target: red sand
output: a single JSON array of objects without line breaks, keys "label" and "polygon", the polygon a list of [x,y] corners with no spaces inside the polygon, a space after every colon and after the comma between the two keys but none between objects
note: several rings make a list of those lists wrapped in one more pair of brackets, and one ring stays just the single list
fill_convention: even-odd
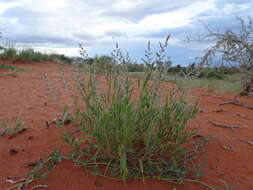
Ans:
[{"label": "red sand", "polygon": [[[12,185],[4,181],[8,178],[16,180],[26,177],[24,176],[32,169],[22,166],[26,163],[38,160],[47,156],[57,147],[62,148],[66,154],[70,150],[62,141],[60,137],[60,130],[52,124],[49,129],[46,128],[46,121],[51,122],[53,118],[59,118],[64,107],[72,103],[72,97],[62,87],[61,75],[57,64],[49,63],[18,64],[18,66],[25,68],[24,72],[18,71],[16,77],[4,75],[10,71],[4,70],[0,70],[0,120],[10,120],[14,121],[18,118],[22,118],[26,126],[31,128],[11,140],[6,137],[0,137],[0,189],[4,189]],[[221,94],[217,92],[207,96],[208,92],[202,89],[192,89],[191,92],[193,96],[201,96],[199,106],[204,112],[198,114],[196,118],[191,121],[191,127],[196,128],[201,135],[207,136],[211,139],[210,143],[206,146],[207,160],[206,166],[204,170],[205,175],[201,179],[209,184],[221,186],[223,183],[219,180],[224,180],[229,185],[238,185],[236,189],[247,190],[253,189],[253,147],[247,144],[233,139],[238,138],[253,142],[253,111],[245,108],[233,105],[218,105],[221,101],[226,101],[232,98],[233,94]],[[138,190],[144,189],[153,190],[168,190],[174,187],[178,190],[203,190],[207,188],[198,184],[188,183],[180,186],[155,180],[146,180],[146,185],[140,180],[131,180],[125,185],[121,182],[86,174],[81,167],[75,165],[69,161],[64,161],[53,170],[45,180],[41,180],[33,184],[47,184],[50,190],[96,190],[94,189],[109,190],[129,189]],[[54,86],[54,90],[58,92],[59,96],[56,101],[48,101],[51,97],[48,92],[46,83],[41,73],[46,73],[49,80]],[[231,125],[245,125],[250,128],[235,129],[234,131],[213,126],[207,122],[209,120]],[[63,67],[66,74],[66,80],[73,84],[72,69],[67,66]],[[239,100],[253,106],[253,97],[243,97]],[[19,152],[13,156],[9,154],[10,148],[16,148]],[[233,146],[233,151],[223,149],[222,147]],[[225,111],[217,113],[213,110],[223,109]],[[29,140],[30,135],[34,138]]]}]

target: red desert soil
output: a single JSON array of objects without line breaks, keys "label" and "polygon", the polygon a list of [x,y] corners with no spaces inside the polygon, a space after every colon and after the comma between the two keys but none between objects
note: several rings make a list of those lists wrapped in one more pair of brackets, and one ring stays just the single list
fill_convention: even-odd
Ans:
[{"label": "red desert soil", "polygon": [[[14,180],[23,179],[32,168],[25,168],[23,164],[39,160],[48,156],[57,146],[64,150],[63,153],[67,153],[69,149],[62,141],[60,137],[60,130],[55,126],[51,122],[53,118],[59,118],[63,110],[64,106],[72,104],[72,98],[68,92],[61,86],[63,85],[58,65],[53,63],[42,63],[24,64],[18,63],[17,65],[24,68],[26,71],[18,71],[17,76],[5,75],[10,71],[4,70],[0,70],[0,120],[9,120],[14,121],[18,118],[22,118],[26,126],[30,126],[30,129],[12,139],[5,137],[0,137],[0,189],[4,189],[12,185],[5,181],[8,177]],[[200,96],[199,108],[204,111],[199,113],[191,122],[190,127],[198,130],[198,134],[207,136],[211,139],[205,150],[207,154],[207,161],[205,165],[203,181],[209,184],[221,186],[223,183],[219,180],[223,180],[230,185],[238,185],[235,189],[248,190],[253,189],[253,146],[244,142],[235,140],[235,138],[253,142],[253,110],[248,109],[234,105],[219,105],[220,102],[230,100],[234,94],[223,94],[215,92],[208,96],[208,91],[201,89],[191,89],[192,96]],[[81,167],[75,165],[69,161],[64,161],[49,174],[45,180],[41,180],[33,184],[47,184],[50,190],[96,190],[94,189],[109,190],[129,189],[138,190],[144,189],[153,190],[168,190],[174,187],[178,190],[203,190],[207,188],[197,184],[189,183],[179,186],[168,183],[155,180],[146,180],[145,186],[141,180],[131,180],[125,185],[121,182],[86,174]],[[213,126],[207,120],[229,125],[233,125],[248,126],[248,128],[241,128],[232,130]],[[67,66],[62,66],[66,76],[66,81],[73,83],[72,69]],[[49,81],[50,88],[57,93],[57,99],[52,102],[52,93],[49,93],[47,83],[42,73],[45,73]],[[253,97],[242,97],[239,101],[253,106]],[[18,153],[13,155],[9,155],[9,150],[13,148],[17,149]],[[50,124],[50,128],[45,127],[47,120]],[[224,112],[214,112],[222,109]],[[233,147],[230,151],[228,147]]]}]

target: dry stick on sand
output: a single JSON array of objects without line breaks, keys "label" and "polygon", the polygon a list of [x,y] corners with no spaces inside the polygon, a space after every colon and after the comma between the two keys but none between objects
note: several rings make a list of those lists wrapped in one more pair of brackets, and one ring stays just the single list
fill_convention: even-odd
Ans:
[{"label": "dry stick on sand", "polygon": [[232,130],[238,128],[248,128],[248,126],[232,126],[226,125],[211,121],[212,120],[208,120],[208,122],[212,124],[214,126],[224,128],[228,128]]},{"label": "dry stick on sand", "polygon": [[33,187],[32,186],[31,190],[42,188],[49,188],[49,186],[47,185],[37,185]]},{"label": "dry stick on sand", "polygon": [[243,139],[237,138],[233,138],[233,140],[240,141],[247,144],[251,146],[253,146],[253,141],[248,141]]},{"label": "dry stick on sand", "polygon": [[221,105],[230,104],[239,106],[249,109],[253,109],[253,106],[252,106],[245,104],[239,102],[235,100],[230,100],[232,101],[228,101],[219,103],[219,105]]},{"label": "dry stick on sand", "polygon": [[23,132],[27,131],[27,128],[23,128],[14,133],[8,136],[10,137],[7,138],[11,139],[14,138],[18,135],[23,133]]},{"label": "dry stick on sand", "polygon": [[16,182],[13,183],[16,184],[12,186],[7,188],[8,189],[4,189],[6,190],[21,189],[31,183],[37,180],[32,177],[31,178],[27,178],[20,180]]}]

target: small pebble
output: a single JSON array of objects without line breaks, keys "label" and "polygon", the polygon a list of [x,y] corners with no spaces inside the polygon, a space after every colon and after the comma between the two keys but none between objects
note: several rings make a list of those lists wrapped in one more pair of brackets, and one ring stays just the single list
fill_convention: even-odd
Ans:
[{"label": "small pebble", "polygon": [[102,187],[102,184],[96,181],[95,180],[94,185],[97,187]]},{"label": "small pebble", "polygon": [[18,152],[15,148],[12,148],[9,150],[9,154],[12,155],[19,153]]},{"label": "small pebble", "polygon": [[224,112],[224,110],[220,109],[221,110],[217,110],[213,111],[219,113],[220,112]]},{"label": "small pebble", "polygon": [[5,131],[0,131],[0,136],[4,136],[5,135]]}]

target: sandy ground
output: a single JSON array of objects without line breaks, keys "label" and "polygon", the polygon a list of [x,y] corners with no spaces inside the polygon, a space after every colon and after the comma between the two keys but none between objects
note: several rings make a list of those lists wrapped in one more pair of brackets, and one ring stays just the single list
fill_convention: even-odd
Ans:
[{"label": "sandy ground", "polygon": [[[28,130],[12,139],[8,139],[6,136],[0,137],[0,189],[4,189],[11,185],[5,181],[8,177],[14,180],[23,179],[32,168],[27,168],[23,165],[46,157],[59,146],[65,154],[70,151],[60,138],[61,134],[58,128],[52,124],[47,128],[46,122],[51,123],[53,118],[59,118],[63,110],[64,106],[72,104],[73,96],[63,87],[61,71],[59,73],[59,65],[52,63],[39,63],[23,64],[19,63],[18,66],[25,68],[24,72],[18,71],[17,76],[5,75],[11,71],[4,70],[0,70],[0,121],[5,120],[14,121],[21,118]],[[190,89],[192,96],[200,96],[200,101],[199,106],[202,111],[190,122],[190,126],[198,131],[198,134],[205,136],[210,140],[205,149],[207,156],[206,166],[204,170],[204,175],[201,179],[209,184],[216,185],[222,185],[221,179],[229,185],[236,185],[235,189],[248,190],[253,189],[253,146],[237,139],[240,139],[253,142],[253,110],[234,105],[219,105],[220,102],[230,100],[234,95],[215,92],[210,93],[206,90],[202,89]],[[93,190],[97,189],[106,190],[120,190],[128,189],[139,190],[143,189],[153,190],[157,189],[162,190],[168,190],[174,187],[178,190],[203,190],[207,188],[197,184],[189,183],[179,186],[168,183],[155,180],[147,180],[145,185],[141,180],[131,180],[125,185],[121,182],[95,176],[85,173],[83,169],[69,161],[64,161],[52,171],[45,180],[41,180],[33,184],[47,184],[50,190]],[[248,126],[248,128],[236,129],[232,130],[213,126],[208,120],[228,125]],[[63,67],[67,83],[73,83],[72,69],[67,66]],[[241,97],[240,102],[253,106],[253,97]],[[15,148],[19,153],[10,155],[8,150]],[[224,110],[221,112],[216,112],[216,110]],[[49,83],[45,78],[45,73]],[[31,186],[27,188],[31,190]]]}]

